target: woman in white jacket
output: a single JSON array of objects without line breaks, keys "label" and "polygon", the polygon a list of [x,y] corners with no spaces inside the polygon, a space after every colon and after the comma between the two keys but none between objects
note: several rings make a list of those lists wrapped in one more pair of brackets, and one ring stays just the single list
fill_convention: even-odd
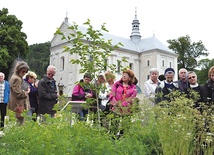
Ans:
[{"label": "woman in white jacket", "polygon": [[155,96],[155,90],[158,85],[160,82],[158,78],[159,74],[158,70],[156,68],[152,68],[150,71],[150,79],[147,80],[144,84],[144,89],[145,97],[151,99],[153,99]]}]

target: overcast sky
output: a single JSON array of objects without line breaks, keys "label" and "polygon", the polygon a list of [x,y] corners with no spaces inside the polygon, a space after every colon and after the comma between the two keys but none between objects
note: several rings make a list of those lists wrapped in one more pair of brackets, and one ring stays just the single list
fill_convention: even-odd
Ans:
[{"label": "overcast sky", "polygon": [[168,47],[167,40],[170,39],[178,39],[179,37],[189,35],[193,42],[197,42],[201,40],[210,54],[208,58],[213,60],[214,56],[214,43],[213,39],[214,31],[214,26],[213,17],[214,13],[213,4],[211,4],[212,0],[33,0],[0,0],[0,9],[7,8],[10,14],[14,15],[23,22],[23,27],[22,31],[27,34],[27,40],[29,45],[37,43],[43,43],[51,40],[55,31],[61,24],[66,16],[66,11],[70,23],[75,22],[79,25],[82,25],[87,19],[91,19],[91,23],[97,30],[101,24],[106,23],[106,27],[111,34],[125,38],[129,38],[131,34],[132,28],[131,24],[134,18],[135,12],[135,7],[137,7],[137,17],[140,22],[140,31],[142,38],[152,37],[154,33],[157,39],[158,39]]}]

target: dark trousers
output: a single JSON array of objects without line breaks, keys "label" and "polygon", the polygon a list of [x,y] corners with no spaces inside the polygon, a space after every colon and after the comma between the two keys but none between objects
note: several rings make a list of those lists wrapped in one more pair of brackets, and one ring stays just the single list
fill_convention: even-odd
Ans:
[{"label": "dark trousers", "polygon": [[0,103],[0,108],[1,118],[0,127],[4,127],[4,119],[6,115],[6,111],[7,107],[6,109],[7,105],[8,104]]}]

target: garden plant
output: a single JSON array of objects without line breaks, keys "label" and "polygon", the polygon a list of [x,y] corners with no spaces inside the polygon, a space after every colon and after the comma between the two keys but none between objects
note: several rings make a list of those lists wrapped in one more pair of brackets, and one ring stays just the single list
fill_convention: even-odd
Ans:
[{"label": "garden plant", "polygon": [[[104,113],[99,109],[98,101],[96,101],[97,111],[89,113],[86,121],[80,121],[77,114],[71,112],[71,105],[61,112],[61,108],[67,103],[66,96],[62,96],[59,103],[55,107],[57,111],[55,118],[48,118],[44,123],[37,119],[37,122],[32,121],[32,118],[26,116],[25,122],[22,126],[18,126],[15,121],[15,117],[13,111],[8,111],[9,120],[5,122],[4,134],[0,139],[0,154],[9,155],[57,155],[61,154],[82,155],[156,155],[212,155],[214,151],[213,143],[214,139],[214,108],[213,103],[201,103],[201,111],[194,107],[195,99],[190,99],[178,92],[172,92],[169,96],[172,102],[163,101],[156,105],[152,105],[149,101],[144,98],[140,98],[136,99],[129,114],[123,115],[114,112]],[[65,52],[70,52],[71,55],[75,54],[79,56],[79,59],[72,59],[71,63],[79,64],[82,68],[79,73],[91,72],[95,79],[105,67],[111,68],[112,71],[115,71],[115,65],[109,66],[105,61],[111,54],[111,52],[121,44],[112,45],[110,40],[107,41],[102,38],[102,31],[108,31],[103,24],[100,30],[94,30],[89,20],[85,24],[88,28],[85,34],[78,30],[78,25],[75,24],[68,28],[71,32],[69,36],[65,36],[59,29],[56,33],[62,35],[62,39],[68,40],[73,46],[65,46]],[[91,87],[97,94],[101,88],[96,88],[93,84]],[[89,107],[95,101],[87,101]],[[86,39],[88,44],[83,41]],[[88,61],[89,58],[94,61]]]}]

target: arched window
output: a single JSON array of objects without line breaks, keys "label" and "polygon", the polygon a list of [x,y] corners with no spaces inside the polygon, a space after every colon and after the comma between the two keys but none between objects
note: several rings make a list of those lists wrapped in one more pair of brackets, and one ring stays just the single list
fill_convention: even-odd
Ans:
[{"label": "arched window", "polygon": [[65,60],[64,62],[64,57],[61,57],[60,60],[60,71],[63,71],[64,69],[64,64]]},{"label": "arched window", "polygon": [[147,66],[150,66],[150,60],[147,60]]},{"label": "arched window", "polygon": [[129,63],[129,67],[132,71],[133,69],[133,63]]},{"label": "arched window", "polygon": [[121,71],[121,61],[117,60],[117,72],[120,73]]},{"label": "arched window", "polygon": [[162,60],[162,67],[164,67],[165,63],[164,65],[164,60]]}]

